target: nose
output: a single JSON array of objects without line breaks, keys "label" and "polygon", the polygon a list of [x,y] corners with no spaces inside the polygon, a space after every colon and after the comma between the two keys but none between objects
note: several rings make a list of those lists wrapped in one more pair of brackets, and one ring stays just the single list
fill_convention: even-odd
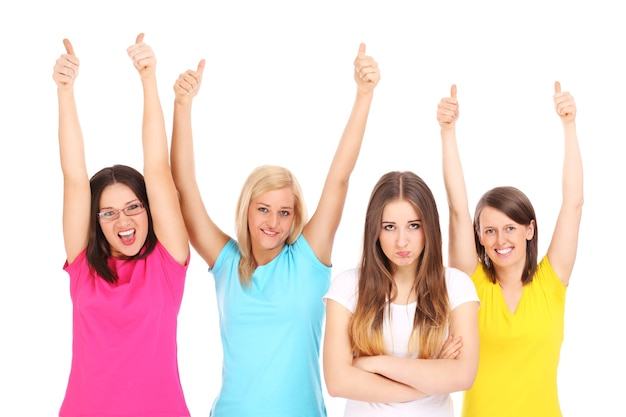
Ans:
[{"label": "nose", "polygon": [[506,239],[505,238],[504,233],[495,232],[496,234],[495,240],[497,245],[501,245],[505,243]]},{"label": "nose", "polygon": [[399,229],[396,240],[396,245],[397,243],[398,247],[403,247],[407,246],[408,242],[408,238],[407,233],[408,232],[403,229]]},{"label": "nose", "polygon": [[122,224],[126,224],[130,219],[131,215],[130,217],[125,211],[121,210],[120,210],[118,215],[115,221]]},{"label": "nose", "polygon": [[278,213],[272,214],[274,215],[269,216],[268,223],[271,228],[276,228],[280,221],[280,214]]}]

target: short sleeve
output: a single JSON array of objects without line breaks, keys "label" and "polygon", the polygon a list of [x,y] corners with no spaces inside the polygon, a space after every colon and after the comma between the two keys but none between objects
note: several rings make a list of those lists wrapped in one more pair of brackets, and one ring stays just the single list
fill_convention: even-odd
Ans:
[{"label": "short sleeve", "polygon": [[457,269],[448,267],[446,270],[446,282],[450,303],[451,310],[453,310],[460,305],[468,302],[475,301],[480,302],[474,283],[468,275]]},{"label": "short sleeve", "polygon": [[358,281],[358,274],[357,269],[351,269],[338,274],[332,281],[329,289],[323,298],[324,304],[329,299],[339,303],[348,309],[353,314],[355,310],[357,301]]}]

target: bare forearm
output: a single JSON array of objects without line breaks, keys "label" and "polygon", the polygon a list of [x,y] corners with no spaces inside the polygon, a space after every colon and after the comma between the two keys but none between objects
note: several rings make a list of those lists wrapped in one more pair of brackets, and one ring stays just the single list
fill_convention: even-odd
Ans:
[{"label": "bare forearm", "polygon": [[85,159],[84,143],[81,128],[78,117],[76,104],[73,89],[73,85],[70,88],[58,89],[59,121],[58,131],[61,165],[66,182],[83,181],[87,179],[87,173]]},{"label": "bare forearm", "polygon": [[357,92],[350,116],[344,130],[330,169],[329,177],[339,178],[343,181],[348,182],[350,176],[356,164],[361,147],[365,131],[373,96],[373,92],[366,93]]},{"label": "bare forearm", "polygon": [[157,88],[156,77],[142,78],[142,79],[144,102],[144,107],[142,129],[142,138],[144,157],[144,174],[147,175],[161,173],[169,169],[167,139],[163,114]]},{"label": "bare forearm", "polygon": [[185,189],[196,184],[195,173],[195,164],[191,117],[192,113],[192,101],[180,102],[176,101],[174,105],[174,113],[171,152],[171,163],[173,176],[178,189],[181,194],[185,192]]},{"label": "bare forearm", "polygon": [[462,165],[457,145],[455,127],[441,128],[443,174],[449,209],[449,244],[448,249],[450,266],[460,269],[470,275],[476,266],[473,229],[472,221],[468,206],[468,200]]},{"label": "bare forearm", "polygon": [[376,373],[398,382],[430,394],[445,394],[470,389],[475,377],[476,365],[467,360],[455,359],[418,359],[402,358],[385,355],[373,357]]},{"label": "bare forearm", "polygon": [[468,201],[462,166],[457,144],[455,127],[445,129],[441,128],[442,150],[443,174],[447,197],[451,215],[457,216],[461,213],[467,213]]},{"label": "bare forearm", "polygon": [[367,372],[350,366],[326,374],[326,383],[329,394],[334,397],[339,397],[359,401],[382,403],[394,403],[412,401],[429,395],[411,387],[376,374]]},{"label": "bare forearm", "polygon": [[583,203],[583,171],[581,155],[577,137],[576,126],[574,121],[563,123],[565,142],[562,186],[563,188],[563,199],[564,205],[568,205],[574,207],[581,207]]}]

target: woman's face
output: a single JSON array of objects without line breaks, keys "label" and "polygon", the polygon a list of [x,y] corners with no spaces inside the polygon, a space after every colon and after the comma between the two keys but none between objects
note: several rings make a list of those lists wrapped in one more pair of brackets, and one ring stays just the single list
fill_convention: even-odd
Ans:
[{"label": "woman's face", "polygon": [[283,188],[269,191],[251,200],[248,211],[248,224],[253,253],[258,262],[264,263],[263,259],[272,259],[283,247],[291,231],[295,218],[295,198],[292,190],[289,186]]},{"label": "woman's face", "polygon": [[383,211],[381,228],[379,234],[379,241],[382,249],[386,257],[399,268],[408,267],[417,268],[418,261],[425,247],[425,237],[422,222],[413,206],[408,202],[404,200],[397,200],[388,202]]},{"label": "woman's face", "polygon": [[527,241],[532,239],[534,235],[534,223],[527,225],[522,225],[514,221],[501,211],[487,205],[480,213],[478,234],[480,243],[484,246],[487,255],[495,266],[502,267],[507,267],[513,265],[524,265],[526,261],[526,255]]},{"label": "woman's face", "polygon": [[141,205],[146,202],[141,202],[129,186],[120,183],[116,183],[106,187],[102,192],[98,209],[98,213],[103,214],[98,220],[105,237],[110,245],[112,257],[130,257],[139,253],[147,238],[149,225],[147,212]]}]

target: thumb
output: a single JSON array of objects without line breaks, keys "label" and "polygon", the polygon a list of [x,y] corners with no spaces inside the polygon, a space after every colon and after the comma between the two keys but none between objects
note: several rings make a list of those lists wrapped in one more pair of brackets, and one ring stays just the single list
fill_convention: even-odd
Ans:
[{"label": "thumb", "polygon": [[67,54],[71,55],[75,55],[72,44],[71,43],[68,39],[63,39],[63,43],[66,49]]},{"label": "thumb", "polygon": [[203,58],[199,63],[197,69],[198,74],[201,76],[202,76],[205,66],[205,61]]},{"label": "thumb", "polygon": [[365,55],[366,47],[364,43],[361,43],[359,48],[358,55],[359,58],[363,58]]},{"label": "thumb", "polygon": [[143,42],[144,34],[145,33],[141,33],[137,36],[136,40],[136,44]]},{"label": "thumb", "polygon": [[452,98],[456,98],[457,96],[457,87],[454,83],[451,87],[451,96]]},{"label": "thumb", "polygon": [[561,91],[561,86],[559,81],[555,81],[554,86],[555,89],[555,93],[560,93]]}]

